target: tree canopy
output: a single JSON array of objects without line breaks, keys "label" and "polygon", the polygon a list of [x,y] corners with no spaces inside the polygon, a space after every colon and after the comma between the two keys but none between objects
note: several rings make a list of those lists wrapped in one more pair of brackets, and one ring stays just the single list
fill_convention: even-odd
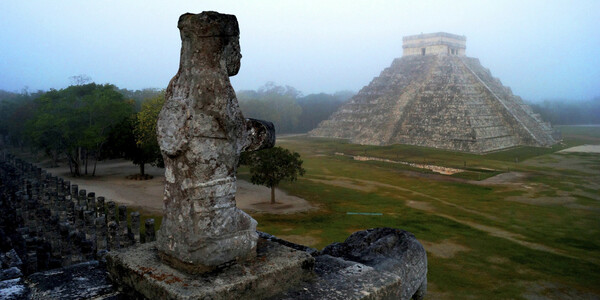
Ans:
[{"label": "tree canopy", "polygon": [[165,101],[164,92],[142,102],[141,110],[137,115],[134,131],[134,135],[136,140],[137,151],[135,156],[130,158],[132,161],[140,166],[140,174],[145,176],[144,164],[148,164],[162,167],[164,164],[157,138],[156,131],[158,116]]},{"label": "tree canopy", "polygon": [[530,105],[534,111],[538,113],[547,121],[554,125],[571,125],[594,124],[600,124],[600,96],[593,99],[585,101],[572,101],[563,99],[559,100],[547,100],[537,103],[530,103]]},{"label": "tree canopy", "polygon": [[257,90],[244,90],[237,92],[239,103],[245,117],[267,120],[273,122],[277,133],[302,133],[310,131],[314,128],[322,121],[326,119],[355,93],[346,91],[329,94],[322,93],[318,94],[312,94],[305,96],[293,87],[287,86],[279,86],[270,82]]},{"label": "tree canopy", "polygon": [[113,127],[131,114],[133,107],[132,102],[125,100],[122,94],[118,93],[113,85],[99,85],[93,83],[83,85],[71,86],[65,89],[49,91],[34,100],[35,104],[35,110],[32,118],[26,123],[26,131],[33,144],[55,157],[62,153],[68,158],[72,174],[76,176],[81,175],[81,167],[84,162],[85,171],[87,175],[87,163],[90,156],[96,161],[102,147],[107,140],[109,133]]},{"label": "tree canopy", "polygon": [[243,153],[240,163],[249,166],[251,177],[251,183],[258,185],[263,185],[271,188],[271,203],[275,203],[275,188],[283,179],[292,182],[296,180],[298,176],[304,176],[305,170],[302,166],[303,162],[300,158],[300,154],[281,147],[275,147],[253,152],[247,152]]}]

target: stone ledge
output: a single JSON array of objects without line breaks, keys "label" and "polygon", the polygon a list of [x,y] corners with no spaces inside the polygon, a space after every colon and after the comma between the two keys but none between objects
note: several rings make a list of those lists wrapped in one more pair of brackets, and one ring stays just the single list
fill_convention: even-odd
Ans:
[{"label": "stone ledge", "polygon": [[296,285],[313,277],[314,258],[304,252],[295,250],[271,241],[259,239],[257,250],[257,259],[250,262],[233,264],[209,273],[200,275],[192,275],[173,268],[163,263],[160,259],[154,243],[143,244],[139,246],[109,253],[107,257],[107,266],[110,278],[115,282],[119,283],[122,292],[134,294],[134,290],[149,299],[264,299],[284,292]]},{"label": "stone ledge", "polygon": [[270,299],[300,300],[325,299],[402,299],[401,295],[403,288],[401,277],[390,272],[376,270],[375,268],[362,264],[327,255],[321,255],[316,257],[315,272],[318,274],[316,279],[305,283],[299,287],[278,295]]},{"label": "stone ledge", "polygon": [[425,249],[411,233],[402,230],[391,228],[374,228],[366,230],[355,232],[342,243],[333,243],[314,255],[316,259],[314,269],[317,277],[271,299],[307,300],[320,299],[382,299],[423,300],[427,287],[427,261]]}]

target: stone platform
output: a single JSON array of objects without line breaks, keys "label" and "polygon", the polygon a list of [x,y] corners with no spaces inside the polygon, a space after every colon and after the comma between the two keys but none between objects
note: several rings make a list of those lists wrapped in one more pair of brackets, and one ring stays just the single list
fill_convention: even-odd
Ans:
[{"label": "stone platform", "polygon": [[313,270],[315,259],[305,252],[296,250],[265,239],[259,239],[257,247],[257,259],[250,262],[233,264],[216,270],[208,274],[192,275],[173,268],[163,263],[160,259],[154,243],[148,243],[121,251],[111,252],[107,257],[107,266],[111,279],[119,284],[123,294],[134,290],[149,299],[229,299],[234,295],[239,299],[261,299],[268,298],[286,291],[296,285],[314,276]]}]

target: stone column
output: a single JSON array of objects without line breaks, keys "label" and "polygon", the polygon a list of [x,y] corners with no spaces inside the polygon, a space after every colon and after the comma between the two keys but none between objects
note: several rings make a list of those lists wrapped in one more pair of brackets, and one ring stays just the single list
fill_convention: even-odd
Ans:
[{"label": "stone column", "polygon": [[115,221],[111,221],[109,222],[108,223],[108,247],[110,251],[115,250],[120,248],[119,233],[118,235],[119,226],[117,222]]},{"label": "stone column", "polygon": [[72,185],[71,186],[71,199],[75,199],[77,197],[78,193],[78,185],[74,184]]},{"label": "stone column", "polygon": [[96,204],[96,199],[94,191],[87,194],[87,210],[93,211],[94,215],[96,215],[96,209],[97,211]]},{"label": "stone column", "polygon": [[81,189],[79,192],[77,204],[80,206],[86,206],[86,196],[87,194],[85,189]]},{"label": "stone column", "polygon": [[37,257],[37,253],[35,251],[31,251],[27,253],[25,260],[26,261],[24,271],[25,274],[31,274],[36,272],[38,263]]},{"label": "stone column", "polygon": [[116,221],[116,203],[113,201],[108,201],[107,204],[107,218],[108,222],[112,221]]},{"label": "stone column", "polygon": [[66,266],[70,264],[71,260],[71,253],[70,242],[71,244],[70,236],[69,234],[71,230],[71,225],[67,222],[63,222],[59,224],[59,228],[61,237],[60,251],[60,255],[62,259],[61,265]]},{"label": "stone column", "polygon": [[119,217],[119,230],[118,235],[119,233],[119,239],[121,247],[124,248],[129,246],[128,230],[127,223],[127,209],[125,205],[121,205],[118,207]]},{"label": "stone column", "polygon": [[159,115],[157,126],[157,134],[165,165],[164,217],[158,235],[157,247],[164,261],[176,267],[195,273],[208,271],[219,265],[230,261],[250,259],[256,255],[257,236],[256,229],[257,222],[244,212],[237,208],[235,202],[236,180],[235,174],[240,153],[246,150],[254,150],[273,146],[275,138],[272,123],[245,119],[241,112],[233,89],[228,78],[237,74],[240,64],[239,28],[235,16],[209,12],[198,14],[185,14],[180,17],[178,25],[181,32],[182,43],[180,69],[168,86],[165,97],[165,103]]},{"label": "stone column", "polygon": [[155,228],[155,223],[154,219],[147,219],[145,223],[145,241],[146,243],[150,242],[155,241],[156,237]]},{"label": "stone column", "polygon": [[97,199],[97,211],[98,211],[97,215],[99,216],[104,215],[106,214],[105,209],[105,197],[101,196],[100,195]]},{"label": "stone column", "polygon": [[96,228],[96,247],[98,251],[99,252],[108,248],[107,245],[107,223],[105,215],[100,215],[102,216],[97,217],[95,222]]},{"label": "stone column", "polygon": [[131,222],[129,235],[132,240],[132,244],[139,244],[140,242],[140,225],[141,227],[140,220],[140,213],[138,212],[133,212],[130,214],[130,218]]},{"label": "stone column", "polygon": [[96,227],[95,223],[96,219],[95,212],[91,210],[88,210],[84,212],[85,222],[85,239],[90,242],[91,252],[91,253],[95,253],[97,249],[96,248]]},{"label": "stone column", "polygon": [[67,193],[67,195],[70,191],[71,186],[70,181],[64,181],[63,184],[63,193]]}]

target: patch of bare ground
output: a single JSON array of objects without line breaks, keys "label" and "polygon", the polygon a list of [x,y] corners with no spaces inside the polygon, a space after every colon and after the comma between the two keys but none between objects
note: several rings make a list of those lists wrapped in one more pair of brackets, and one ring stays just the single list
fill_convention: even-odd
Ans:
[{"label": "patch of bare ground", "polygon": [[307,246],[312,247],[320,243],[321,239],[317,237],[304,235],[279,235],[278,238],[294,243]]},{"label": "patch of bare ground", "polygon": [[[581,192],[578,192],[570,194],[569,192],[561,191],[556,191],[557,196],[547,196],[535,197],[535,190],[531,189],[524,194],[517,196],[510,196],[505,198],[506,201],[510,201],[534,205],[558,205],[566,207],[573,209],[584,210],[596,212],[600,212],[600,207],[579,204],[574,202],[578,200],[571,195],[581,194]],[[591,195],[590,193],[590,198],[597,199],[599,195]]]},{"label": "patch of bare ground", "polygon": [[345,231],[350,234],[352,234],[359,231],[365,230],[368,228],[362,228],[354,227],[352,228],[347,228]]},{"label": "patch of bare ground", "polygon": [[580,145],[582,146],[578,146],[565,149],[564,149],[558,152],[560,153],[569,153],[573,152],[586,153],[600,153],[600,145]]},{"label": "patch of bare ground", "polygon": [[585,210],[595,212],[599,212],[600,214],[600,208],[598,207],[584,205],[573,203],[571,203],[564,206],[574,209]]},{"label": "patch of bare ground", "polygon": [[[69,167],[46,168],[48,172],[62,177],[66,180],[70,180],[72,184],[77,184],[80,190],[84,189],[89,192],[93,192],[98,196],[104,196],[108,201],[112,200],[118,203],[139,208],[150,213],[163,214],[164,169],[147,166],[145,172],[154,178],[147,180],[131,180],[126,177],[139,171],[139,167],[126,160],[108,160],[97,163],[96,176],[71,177]],[[238,180],[237,184],[236,205],[243,210],[261,213],[286,214],[300,212],[315,209],[309,202],[301,198],[289,195],[279,189],[275,190],[276,204],[270,204],[270,189],[262,186],[257,186],[242,180]]]},{"label": "patch of bare ground", "polygon": [[498,256],[491,256],[486,258],[487,261],[493,264],[506,264],[510,262],[511,261],[507,258]]},{"label": "patch of bare ground", "polygon": [[425,298],[427,299],[446,300],[451,300],[456,299],[450,293],[442,291],[442,290],[435,285],[436,284],[428,280],[427,285],[427,292]]},{"label": "patch of bare ground", "polygon": [[237,180],[237,186],[236,201],[238,208],[243,210],[261,213],[282,214],[288,214],[309,211],[317,208],[302,198],[290,195],[279,189],[275,189],[275,199],[276,203],[272,204],[270,202],[270,188],[262,186],[255,185],[243,180]]},{"label": "patch of bare ground", "polygon": [[586,197],[597,201],[600,201],[600,193],[595,193],[587,192],[577,189],[576,191],[572,193],[574,195]]},{"label": "patch of bare ground", "polygon": [[[495,227],[481,224],[471,221],[457,218],[453,216],[440,212],[432,205],[422,201],[412,201],[408,200],[405,205],[413,208],[422,210],[454,221],[471,227],[489,234],[496,237],[505,239],[531,249],[547,252],[567,257],[576,258],[562,250],[532,242],[526,241],[524,236]],[[425,198],[433,200],[442,204],[451,206],[460,210],[470,213],[480,215],[493,220],[495,217],[480,212],[465,208],[450,202],[419,192],[405,188],[377,182],[365,180],[358,180],[344,177],[326,176],[321,176],[335,180],[354,180],[362,183],[369,184],[379,187],[383,187],[402,191],[421,196]],[[399,198],[406,199],[406,195]],[[328,183],[325,179],[322,183]]]},{"label": "patch of bare ground", "polygon": [[532,300],[545,300],[549,299],[564,300],[574,299],[572,300],[600,299],[599,295],[588,292],[575,289],[572,287],[558,283],[543,281],[537,282],[529,282],[525,283],[527,291],[522,295],[525,299]]},{"label": "patch of bare ground", "polygon": [[410,207],[413,208],[425,211],[432,212],[436,209],[429,203],[421,201],[418,201],[408,200],[405,204]]},{"label": "patch of bare ground", "polygon": [[526,193],[522,195],[516,196],[510,196],[505,198],[506,201],[510,201],[536,205],[563,205],[573,203],[576,201],[576,198],[572,197],[567,192],[557,191],[557,196],[547,196],[535,197],[535,191],[530,190]]},{"label": "patch of bare ground", "polygon": [[508,184],[521,183],[527,178],[527,174],[520,172],[505,172],[507,173],[502,173],[480,181],[474,181],[473,183],[482,185],[501,184]]},{"label": "patch of bare ground", "polygon": [[[497,220],[496,217],[491,215],[474,210],[463,207],[436,197],[431,196],[417,191],[393,185],[372,181],[336,176],[321,176],[322,178],[331,178],[329,179],[319,181],[325,184],[336,185],[336,181],[350,181],[350,182],[354,181],[360,183],[364,186],[380,187],[402,191],[402,195],[392,195],[395,197],[405,199],[412,195],[420,196],[426,198],[436,201],[443,204],[472,214],[476,214],[487,218],[493,220]],[[361,191],[361,188],[356,186],[355,184],[352,184],[348,186],[343,186],[337,185],[338,186],[356,190]]]},{"label": "patch of bare ground", "polygon": [[360,184],[356,181],[348,179],[349,180],[343,179],[339,179],[325,180],[310,178],[309,180],[314,182],[331,185],[365,192],[373,192],[376,188],[374,185],[370,184],[364,184],[362,183]]},{"label": "patch of bare ground", "polygon": [[[526,165],[540,167],[547,167],[560,170],[560,169],[567,170],[577,171],[583,173],[597,175],[598,171],[593,169],[591,166],[592,162],[589,156],[590,154],[587,156],[575,153],[559,153],[546,156],[536,157],[523,162]],[[556,174],[559,176],[562,174],[558,173]]]},{"label": "patch of bare ground", "polygon": [[449,239],[447,239],[438,243],[430,242],[422,240],[421,242],[425,248],[426,251],[437,257],[449,259],[447,258],[453,258],[457,253],[461,252],[470,251],[470,248],[463,245],[457,243]]}]

